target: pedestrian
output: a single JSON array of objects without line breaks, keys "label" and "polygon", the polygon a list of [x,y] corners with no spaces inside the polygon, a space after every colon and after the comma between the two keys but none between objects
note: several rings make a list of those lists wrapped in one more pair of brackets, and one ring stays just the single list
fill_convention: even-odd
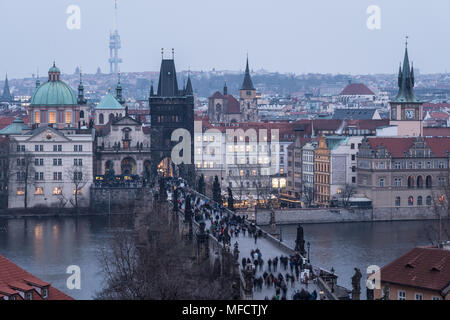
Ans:
[{"label": "pedestrian", "polygon": [[308,277],[306,271],[304,274],[304,280],[306,288],[308,288]]},{"label": "pedestrian", "polygon": [[271,272],[272,260],[271,261],[270,257],[267,263],[268,263],[268,268],[269,272]]},{"label": "pedestrian", "polygon": [[291,286],[293,289],[295,285],[295,278],[293,274],[290,276]]},{"label": "pedestrian", "polygon": [[278,257],[275,257],[273,260],[273,267],[275,273],[277,270],[278,261]]},{"label": "pedestrian", "polygon": [[254,234],[255,244],[257,243],[257,234],[256,233]]},{"label": "pedestrian", "polygon": [[246,257],[242,258],[242,266],[244,270],[245,268],[245,266],[247,262],[246,258],[244,258]]},{"label": "pedestrian", "polygon": [[263,267],[264,261],[262,258],[257,259],[259,260],[260,271],[263,271]]}]

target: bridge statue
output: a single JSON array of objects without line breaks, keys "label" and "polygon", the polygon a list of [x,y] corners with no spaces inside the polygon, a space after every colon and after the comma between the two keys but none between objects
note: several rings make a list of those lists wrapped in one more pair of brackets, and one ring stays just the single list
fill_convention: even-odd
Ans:
[{"label": "bridge statue", "polygon": [[300,253],[303,257],[306,253],[304,246],[305,244],[304,236],[303,227],[299,224],[297,228],[297,235],[295,243],[296,243],[295,250],[296,251]]},{"label": "bridge statue", "polygon": [[254,264],[250,263],[245,265],[245,269],[243,270],[245,286],[244,285],[245,300],[252,300],[253,298],[253,294],[254,276],[253,265]]},{"label": "bridge statue", "polygon": [[354,267],[355,273],[352,277],[352,300],[360,300],[361,288],[360,281],[361,283],[362,274],[360,270],[361,269],[355,268]]},{"label": "bridge statue", "polygon": [[236,241],[234,245],[233,256],[236,261],[238,261],[239,257],[239,254],[240,252],[238,248],[238,242]]}]

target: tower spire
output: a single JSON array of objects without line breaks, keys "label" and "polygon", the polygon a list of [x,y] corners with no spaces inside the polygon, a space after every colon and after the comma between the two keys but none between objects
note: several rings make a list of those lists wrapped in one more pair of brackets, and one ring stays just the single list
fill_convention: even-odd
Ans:
[{"label": "tower spire", "polygon": [[246,67],[244,79],[243,83],[241,87],[241,90],[255,90],[252,80],[250,75],[249,64],[248,54],[247,53]]},{"label": "tower spire", "polygon": [[80,65],[79,70],[79,74],[80,80],[78,88],[78,104],[81,105],[85,105],[87,101],[86,100],[84,97],[84,86],[82,80],[82,70]]},{"label": "tower spire", "polygon": [[399,69],[398,80],[399,91],[394,101],[397,102],[418,102],[418,99],[415,97],[413,89],[415,84],[414,77],[414,73],[412,65],[410,66],[408,51],[408,35],[405,38],[405,49],[404,54],[403,65],[400,65]]}]

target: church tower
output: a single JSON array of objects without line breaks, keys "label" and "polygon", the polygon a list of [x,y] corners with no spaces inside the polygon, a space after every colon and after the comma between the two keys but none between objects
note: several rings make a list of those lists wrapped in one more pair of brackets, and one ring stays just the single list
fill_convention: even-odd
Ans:
[{"label": "church tower", "polygon": [[408,54],[407,42],[406,42],[403,65],[399,67],[398,80],[398,84],[399,90],[397,95],[390,103],[390,125],[396,125],[398,129],[398,136],[423,136],[423,102],[419,101],[416,97],[413,89],[415,84],[414,75],[414,69],[412,65],[410,66]]},{"label": "church tower", "polygon": [[[192,85],[190,77],[188,79],[186,88],[179,90],[178,85],[174,59],[166,59],[162,58],[160,73],[157,92],[155,94],[152,84],[149,100],[151,120],[151,154],[153,170],[157,169],[158,173],[162,175],[170,175],[174,171],[170,160],[174,146],[181,142],[171,142],[171,136],[174,131],[181,128],[187,130],[190,134],[190,142],[191,163],[185,163],[185,170],[186,176],[193,176],[194,170],[193,162],[194,156],[194,148],[193,144],[194,132],[194,97]],[[184,148],[183,153],[188,149]],[[179,155],[184,157],[186,155]]]},{"label": "church tower", "polygon": [[0,102],[6,102],[10,103],[14,102],[14,99],[10,92],[9,84],[8,80],[8,76],[6,75],[3,92],[3,94],[0,100],[1,100]]},{"label": "church tower", "polygon": [[249,69],[248,56],[247,58],[246,69],[244,79],[242,85],[240,89],[240,96],[239,100],[241,116],[241,122],[254,122],[258,121],[258,119],[256,89],[254,88]]}]

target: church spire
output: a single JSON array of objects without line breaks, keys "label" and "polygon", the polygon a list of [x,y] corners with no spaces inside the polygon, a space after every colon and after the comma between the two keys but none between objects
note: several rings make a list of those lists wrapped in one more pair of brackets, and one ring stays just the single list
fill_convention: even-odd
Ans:
[{"label": "church spire", "polygon": [[241,88],[241,90],[255,90],[250,74],[248,58],[248,56],[247,55],[246,67],[244,79]]},{"label": "church spire", "polygon": [[81,68],[80,66],[79,71],[80,81],[78,87],[78,104],[81,105],[85,105],[87,101],[86,100],[84,97],[84,86],[82,80],[82,73]]},{"label": "church spire", "polygon": [[186,96],[193,96],[193,91],[190,75],[188,75],[188,78],[185,92]]},{"label": "church spire", "polygon": [[119,69],[118,74],[118,82],[116,88],[116,97],[117,101],[121,104],[124,104],[125,102],[123,98],[122,92],[121,79],[121,74]]},{"label": "church spire", "polygon": [[6,76],[4,85],[3,94],[1,100],[3,102],[13,102],[13,97],[10,92],[8,77],[7,73]]},{"label": "church spire", "polygon": [[223,94],[224,96],[228,95],[228,90],[226,80],[224,83]]},{"label": "church spire", "polygon": [[[419,102],[419,100],[415,97],[413,89],[415,84],[414,81],[414,75],[413,66],[410,67],[408,52],[408,44],[407,39],[405,45],[405,50],[403,62],[403,66],[400,66],[399,71],[398,80],[399,92],[393,102]],[[405,38],[408,39],[408,37]]]}]

